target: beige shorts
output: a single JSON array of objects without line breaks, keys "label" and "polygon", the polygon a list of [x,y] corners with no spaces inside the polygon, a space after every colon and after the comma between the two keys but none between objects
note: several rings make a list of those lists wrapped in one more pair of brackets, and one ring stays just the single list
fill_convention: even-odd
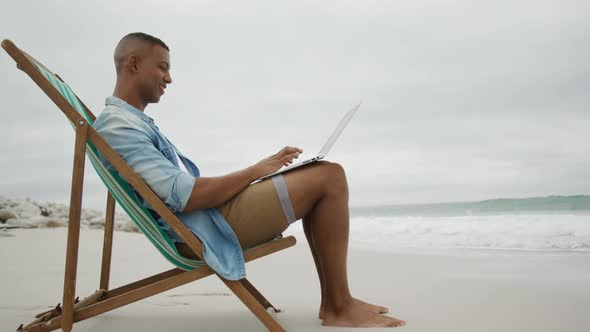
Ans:
[{"label": "beige shorts", "polygon": [[[217,208],[225,218],[237,237],[242,248],[246,249],[263,243],[273,239],[286,230],[291,223],[295,221],[293,210],[288,194],[287,188],[282,174],[249,186],[227,202]],[[194,258],[194,254],[185,243],[175,243],[179,251],[184,256]]]},{"label": "beige shorts", "polygon": [[[283,176],[279,175],[274,178],[265,180],[248,187],[229,201],[217,208],[225,218],[235,233],[243,248],[248,248],[268,241],[276,237],[286,230],[290,223],[294,221],[294,216],[288,217],[292,212],[292,208]],[[284,209],[291,209],[290,213]]]}]

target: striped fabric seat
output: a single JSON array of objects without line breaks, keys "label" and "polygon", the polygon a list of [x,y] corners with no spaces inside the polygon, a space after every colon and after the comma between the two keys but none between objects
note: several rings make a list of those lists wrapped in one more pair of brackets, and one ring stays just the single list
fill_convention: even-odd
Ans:
[{"label": "striped fabric seat", "polygon": [[[162,231],[150,213],[140,204],[134,191],[129,184],[120,177],[116,171],[109,171],[102,163],[99,158],[97,149],[88,141],[86,153],[95,170],[112,195],[118,203],[127,213],[138,227],[147,237],[166,259],[179,268],[186,270],[190,270],[207,265],[203,261],[186,258],[179,254],[176,247],[167,234]],[[93,122],[86,112],[85,108],[76,95],[68,85],[47,69],[42,65],[33,59],[29,58],[37,68],[47,79],[92,126]]]}]

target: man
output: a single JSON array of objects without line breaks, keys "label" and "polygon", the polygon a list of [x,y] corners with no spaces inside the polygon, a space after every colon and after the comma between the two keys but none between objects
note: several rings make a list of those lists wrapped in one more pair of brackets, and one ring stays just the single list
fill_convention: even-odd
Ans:
[{"label": "man", "polygon": [[[121,155],[131,167],[181,220],[204,243],[204,260],[222,277],[234,280],[246,277],[242,249],[262,243],[281,233],[293,222],[302,218],[304,231],[316,265],[322,293],[319,317],[325,326],[377,327],[402,326],[406,322],[381,314],[389,312],[387,308],[367,303],[355,298],[350,294],[347,277],[347,255],[349,224],[347,182],[343,168],[336,163],[318,162],[252,185],[253,181],[292,163],[303,150],[290,146],[248,168],[221,177],[201,177],[196,165],[175,148],[144,111],[149,103],[157,103],[171,82],[169,48],[161,40],[143,33],[133,33],[124,37],[117,45],[114,56],[117,78],[113,96],[107,98],[105,109],[95,121],[94,127]],[[195,255],[157,214],[152,211],[161,226],[177,244],[179,251],[188,258]]]}]

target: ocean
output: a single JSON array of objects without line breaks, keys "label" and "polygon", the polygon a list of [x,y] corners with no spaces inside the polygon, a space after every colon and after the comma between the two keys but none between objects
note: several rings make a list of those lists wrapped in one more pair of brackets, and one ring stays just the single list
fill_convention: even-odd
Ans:
[{"label": "ocean", "polygon": [[559,251],[590,251],[590,196],[555,196],[512,199],[506,198],[472,202],[354,207],[350,208],[350,241],[376,249],[409,248],[468,248]]},{"label": "ocean", "polygon": [[[553,196],[512,199],[507,198],[470,202],[352,207],[350,209],[350,243],[378,250],[423,249],[464,248],[548,251],[586,252],[590,254],[590,196],[581,195],[577,196]],[[53,203],[40,203],[28,200],[10,200],[0,196],[0,210],[7,205],[18,214],[18,218],[0,224],[0,229],[50,227],[45,225],[50,222],[64,226],[67,224],[68,212],[67,206]],[[101,227],[105,210],[84,210],[82,224],[87,227]],[[299,233],[298,238],[304,240],[301,221],[290,226],[285,233]],[[132,230],[132,221],[118,222],[121,229]],[[39,215],[44,209],[50,212],[48,217]]]}]

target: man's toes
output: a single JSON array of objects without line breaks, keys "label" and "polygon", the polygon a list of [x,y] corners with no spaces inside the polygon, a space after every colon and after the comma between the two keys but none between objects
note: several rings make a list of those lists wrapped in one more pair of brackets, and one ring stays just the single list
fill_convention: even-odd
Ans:
[{"label": "man's toes", "polygon": [[387,327],[392,326],[391,324],[392,322],[390,317],[384,316],[379,316],[374,319],[373,322],[372,326],[375,327]]},{"label": "man's toes", "polygon": [[388,319],[387,325],[385,326],[392,327],[396,327],[405,325],[405,322],[401,320],[391,317],[387,317]]},{"label": "man's toes", "polygon": [[376,321],[376,326],[387,327],[392,327],[401,326],[400,320],[396,319],[392,317],[385,316],[381,316],[381,319],[378,321]]}]

